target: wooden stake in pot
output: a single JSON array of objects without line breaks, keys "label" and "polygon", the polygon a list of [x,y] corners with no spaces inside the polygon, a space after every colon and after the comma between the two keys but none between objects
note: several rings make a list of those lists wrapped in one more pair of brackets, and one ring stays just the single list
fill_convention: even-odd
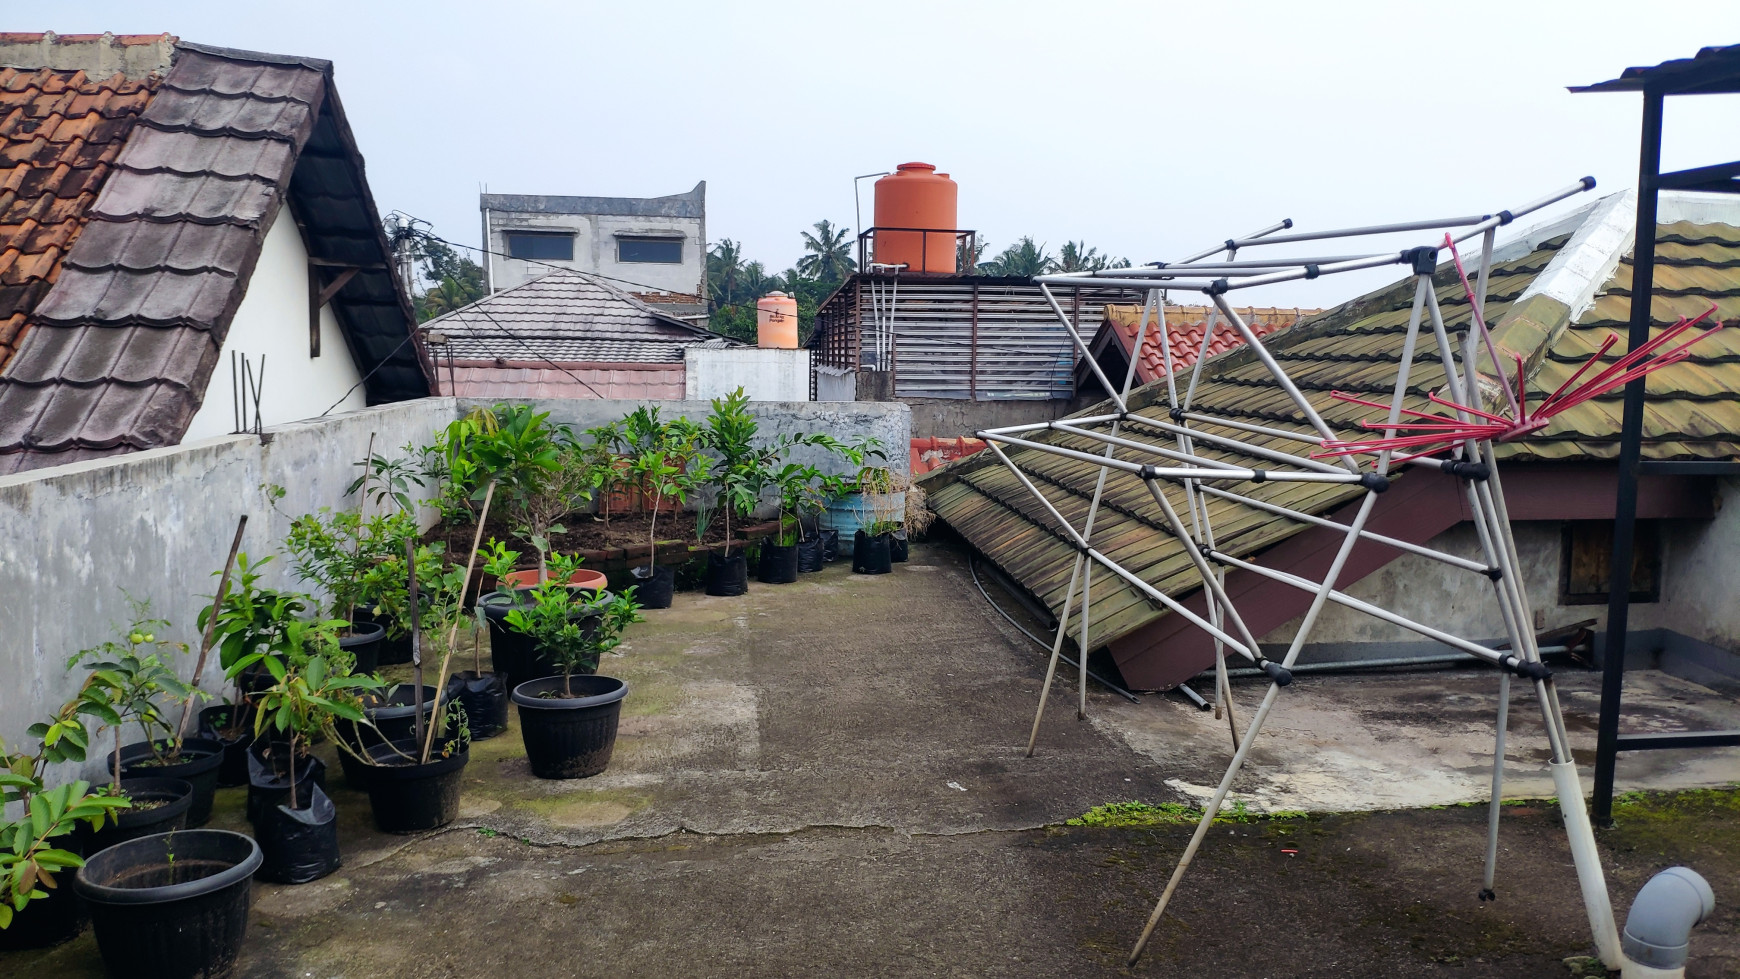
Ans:
[{"label": "wooden stake in pot", "polygon": [[415,736],[419,741],[423,740],[425,724],[423,715],[424,699],[424,678],[421,653],[419,593],[414,539],[407,539],[406,544],[409,581],[408,588],[410,621],[410,635],[414,673],[413,683]]},{"label": "wooden stake in pot", "polygon": [[244,513],[239,519],[230,550],[220,576],[220,582],[209,614],[192,680],[193,691],[188,696],[177,729],[176,743],[178,747],[186,736],[186,727],[191,716],[201,678],[207,663],[209,652],[212,644],[221,607],[226,597],[230,576],[248,519]]},{"label": "wooden stake in pot", "polygon": [[[459,592],[461,603],[467,590],[489,510],[497,482],[493,479],[488,486],[474,535],[474,539]],[[457,615],[449,630],[442,665],[437,677],[446,677],[456,639],[459,622]],[[431,756],[434,724],[423,738],[420,763],[427,764]],[[474,651],[474,664],[480,668],[476,671],[481,674],[480,659]]]}]

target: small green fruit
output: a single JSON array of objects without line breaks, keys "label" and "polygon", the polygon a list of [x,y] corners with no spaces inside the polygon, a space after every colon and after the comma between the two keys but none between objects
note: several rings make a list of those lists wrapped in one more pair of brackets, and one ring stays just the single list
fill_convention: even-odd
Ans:
[{"label": "small green fruit", "polygon": [[147,641],[145,635],[136,631],[129,634],[129,642],[135,645],[141,644]]}]

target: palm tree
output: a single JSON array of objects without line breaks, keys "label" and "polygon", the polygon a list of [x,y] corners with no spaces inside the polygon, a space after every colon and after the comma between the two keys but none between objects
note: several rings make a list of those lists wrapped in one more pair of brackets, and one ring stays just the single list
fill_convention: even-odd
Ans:
[{"label": "palm tree", "polygon": [[1015,244],[1010,246],[993,258],[980,264],[978,268],[980,273],[986,275],[1027,278],[1048,273],[1056,267],[1056,261],[1045,252],[1043,243],[1036,245],[1030,236],[1024,236]]},{"label": "palm tree", "polygon": [[742,268],[740,280],[742,293],[746,301],[757,299],[776,289],[784,288],[786,284],[779,276],[767,274],[762,261],[751,261]]},{"label": "palm tree", "polygon": [[707,282],[713,307],[731,305],[735,299],[743,271],[740,243],[727,239],[723,239],[709,251],[707,258]]},{"label": "palm tree", "polygon": [[417,311],[420,322],[454,311],[481,298],[481,290],[471,288],[452,277],[447,277],[417,297]]},{"label": "palm tree", "polygon": [[798,262],[796,268],[803,275],[825,282],[833,283],[844,279],[854,271],[856,264],[850,253],[849,228],[835,228],[829,220],[822,220],[814,223],[815,234],[801,232],[806,254]]}]

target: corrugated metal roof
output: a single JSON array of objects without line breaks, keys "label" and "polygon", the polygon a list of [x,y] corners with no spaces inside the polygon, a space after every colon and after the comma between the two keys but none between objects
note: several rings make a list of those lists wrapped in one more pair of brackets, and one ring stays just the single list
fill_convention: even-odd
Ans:
[{"label": "corrugated metal roof", "polygon": [[421,350],[409,341],[415,319],[391,263],[355,145],[330,82],[330,62],[180,44],[173,64],[133,126],[87,214],[90,224],[60,262],[59,278],[29,316],[30,332],[0,376],[0,473],[177,443],[201,403],[231,320],[243,296],[267,230],[287,198],[313,259],[364,266],[331,301],[366,381],[370,404],[428,394]]},{"label": "corrugated metal roof", "polygon": [[[1264,342],[1325,420],[1342,438],[1355,437],[1375,410],[1330,399],[1333,389],[1384,396],[1391,390],[1414,291],[1411,279],[1307,319]],[[1062,604],[1074,553],[1041,507],[1002,464],[984,453],[941,468],[923,479],[933,509],[1055,612]],[[1649,459],[1740,457],[1740,342],[1720,334],[1690,360],[1651,377],[1644,452]],[[1664,246],[1654,313],[1658,324],[1703,311],[1713,299],[1724,317],[1740,316],[1740,229],[1724,225],[1662,226]],[[1200,589],[1200,580],[1178,543],[1163,526],[1144,485],[1133,476],[1111,474],[1094,534],[1095,547],[1160,590],[1177,597]],[[1238,349],[1207,364],[1195,406],[1206,413],[1308,434],[1307,421],[1251,352]],[[1624,265],[1589,309],[1551,341],[1529,381],[1532,399],[1544,397],[1627,316],[1629,269]],[[1617,394],[1569,411],[1538,437],[1501,446],[1509,460],[1611,458],[1618,437],[1620,400]],[[1247,558],[1301,531],[1305,525],[1214,498],[1209,505],[1218,550]],[[1084,520],[1099,469],[1031,450],[1009,453],[1078,528]],[[1093,591],[1090,633],[1094,646],[1130,633],[1167,613],[1140,594],[1099,575]],[[1564,234],[1493,270],[1488,301],[1488,317],[1496,324],[1571,236]],[[1325,514],[1362,492],[1344,485],[1272,482],[1239,486],[1244,495],[1310,513]],[[1410,375],[1408,407],[1426,410],[1425,395],[1444,383],[1438,352],[1425,333]],[[1441,267],[1434,281],[1446,324],[1453,333],[1469,324],[1469,305],[1453,270]],[[1150,384],[1132,395],[1131,408],[1144,417],[1165,421],[1164,385]],[[1170,437],[1133,423],[1124,436],[1170,447]],[[1096,452],[1100,443],[1052,434],[1042,440]],[[1300,443],[1257,437],[1249,443],[1297,453]],[[1247,466],[1254,459],[1228,451],[1205,454]],[[1180,488],[1168,487],[1168,496],[1179,513],[1188,513]],[[1232,429],[1192,425],[1212,434],[1248,439]],[[1100,404],[1081,414],[1104,413],[1110,404]]]},{"label": "corrugated metal roof", "polygon": [[516,287],[498,292],[428,322],[427,327],[445,334],[449,347],[441,355],[459,361],[523,361],[545,359],[566,365],[586,363],[683,363],[683,349],[705,341],[737,346],[737,342],[676,319],[600,279],[563,268]]}]

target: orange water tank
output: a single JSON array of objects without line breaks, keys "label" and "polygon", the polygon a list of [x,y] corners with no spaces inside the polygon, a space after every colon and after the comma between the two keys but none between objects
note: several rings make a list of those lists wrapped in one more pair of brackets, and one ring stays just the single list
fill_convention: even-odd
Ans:
[{"label": "orange water tank", "polygon": [[780,291],[775,291],[757,301],[758,346],[762,348],[796,349],[798,345],[798,305],[796,299]]},{"label": "orange water tank", "polygon": [[874,223],[878,229],[894,228],[942,229],[940,234],[878,230],[875,235],[872,261],[881,264],[905,264],[909,271],[950,274],[957,272],[957,262],[954,231],[957,227],[958,185],[945,173],[936,173],[935,165],[913,162],[898,165],[896,172],[875,182]]}]

